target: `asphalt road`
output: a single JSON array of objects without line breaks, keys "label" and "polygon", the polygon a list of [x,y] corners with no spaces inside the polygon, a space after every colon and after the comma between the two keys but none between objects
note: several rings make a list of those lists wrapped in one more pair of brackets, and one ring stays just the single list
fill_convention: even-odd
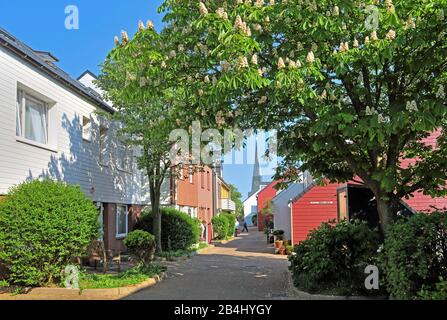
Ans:
[{"label": "asphalt road", "polygon": [[271,245],[267,245],[264,234],[252,229],[249,234],[242,234],[240,238],[226,244],[219,244],[215,247],[207,249],[189,260],[170,263],[168,267],[168,277],[158,285],[124,298],[131,300],[254,300],[277,299],[287,299],[287,293],[289,284],[288,269],[289,262],[285,256],[273,255],[274,250]]}]

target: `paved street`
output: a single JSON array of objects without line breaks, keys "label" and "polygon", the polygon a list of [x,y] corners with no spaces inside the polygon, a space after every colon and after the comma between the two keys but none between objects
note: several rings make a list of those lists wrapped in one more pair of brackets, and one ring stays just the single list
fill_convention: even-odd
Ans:
[{"label": "paved street", "polygon": [[251,229],[250,234],[244,234],[239,238],[226,244],[219,244],[214,248],[210,248],[190,260],[171,263],[168,269],[168,278],[156,286],[127,297],[125,299],[156,300],[169,300],[173,299],[184,300],[224,300],[233,299],[237,300],[252,299],[286,299],[288,282],[288,262],[287,257],[272,254],[274,250],[272,246],[267,245],[264,234]]}]

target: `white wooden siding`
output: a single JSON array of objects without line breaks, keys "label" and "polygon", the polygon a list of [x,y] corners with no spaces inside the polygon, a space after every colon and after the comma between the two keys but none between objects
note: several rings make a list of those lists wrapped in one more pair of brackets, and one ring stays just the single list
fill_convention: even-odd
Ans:
[{"label": "white wooden siding", "polygon": [[[109,147],[111,163],[107,167],[99,164],[99,121],[94,114],[96,107],[85,99],[65,87],[5,49],[1,46],[0,51],[0,194],[6,194],[9,188],[28,179],[32,179],[47,176],[73,184],[80,185],[84,193],[95,201],[110,203],[139,204],[146,204],[150,203],[148,191],[141,173],[136,166],[136,159],[132,161],[132,173],[123,172],[116,169],[117,140],[114,136],[114,123],[109,126]],[[55,102],[57,118],[52,120],[57,127],[57,153],[17,141],[15,131],[15,115],[17,88],[18,83],[38,92]],[[92,142],[87,142],[82,139],[82,116],[92,117]]]}]

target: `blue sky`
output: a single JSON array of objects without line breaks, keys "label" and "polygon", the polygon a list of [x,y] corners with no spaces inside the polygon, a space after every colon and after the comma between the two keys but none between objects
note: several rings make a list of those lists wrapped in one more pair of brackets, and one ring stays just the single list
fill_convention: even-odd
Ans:
[{"label": "blue sky", "polygon": [[[60,60],[58,66],[75,78],[82,74],[87,69],[98,75],[99,71],[99,66],[114,45],[113,37],[125,29],[130,35],[136,32],[139,20],[152,20],[158,29],[162,28],[162,16],[157,13],[157,9],[163,0],[133,0],[129,1],[105,0],[72,0],[68,2],[57,0],[23,1],[12,1],[0,0],[0,26],[4,28],[29,46],[36,50],[49,51]],[[236,185],[245,197],[251,188],[251,180],[253,169],[253,165],[227,165],[224,171],[226,180]],[[65,8],[69,5],[76,5],[79,10],[79,30],[66,30],[65,25]]]}]

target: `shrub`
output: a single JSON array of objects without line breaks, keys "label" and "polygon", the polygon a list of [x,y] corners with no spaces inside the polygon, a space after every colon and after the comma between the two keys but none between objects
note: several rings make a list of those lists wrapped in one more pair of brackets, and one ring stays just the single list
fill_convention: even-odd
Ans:
[{"label": "shrub", "polygon": [[236,225],[237,220],[235,215],[231,214],[223,213],[225,214],[220,214],[228,220],[228,226],[227,237],[233,237],[235,233]]},{"label": "shrub", "polygon": [[146,264],[150,263],[153,259],[155,250],[155,246],[156,242],[154,236],[148,232],[141,230],[135,230],[127,235],[124,241],[124,243],[128,249],[130,254],[136,257],[139,263]]},{"label": "shrub", "polygon": [[[306,240],[295,246],[294,253],[289,259],[291,263],[290,269],[293,274],[295,286],[309,292],[328,292],[338,294],[353,294],[363,292],[365,275],[364,274],[365,267],[370,264],[378,249],[378,234],[368,228],[366,223],[357,221],[352,223],[344,221],[335,226],[335,222],[322,224],[320,228],[312,231]],[[330,291],[334,289],[338,291]]]},{"label": "shrub", "polygon": [[284,230],[275,230],[273,233],[274,236],[276,236],[276,239],[280,241],[284,240],[284,234],[285,234]]},{"label": "shrub", "polygon": [[383,249],[380,256],[381,265],[385,274],[385,286],[392,297],[400,299],[411,299],[435,297],[439,294],[446,294],[446,286],[442,279],[447,279],[447,213],[434,213],[429,215],[425,214],[417,214],[408,218],[401,218],[394,222],[387,232]]},{"label": "shrub", "polygon": [[[200,228],[198,224],[198,220],[192,218],[187,214],[171,208],[161,208],[162,216],[162,249],[165,251],[187,250],[193,245],[199,242],[200,234]],[[150,211],[145,211],[140,220],[136,225],[135,229],[143,230],[153,234],[153,213]]]},{"label": "shrub", "polygon": [[71,261],[73,257],[84,255],[89,244],[98,235],[98,212],[91,200],[86,197],[79,188],[50,180],[39,181],[35,180],[12,188],[6,200],[0,203],[0,259],[8,270],[9,282],[16,285],[39,286],[55,283],[60,280],[62,271]]},{"label": "shrub", "polygon": [[223,215],[219,215],[212,218],[213,230],[215,239],[222,240],[223,240],[227,239],[229,231],[229,220]]}]

